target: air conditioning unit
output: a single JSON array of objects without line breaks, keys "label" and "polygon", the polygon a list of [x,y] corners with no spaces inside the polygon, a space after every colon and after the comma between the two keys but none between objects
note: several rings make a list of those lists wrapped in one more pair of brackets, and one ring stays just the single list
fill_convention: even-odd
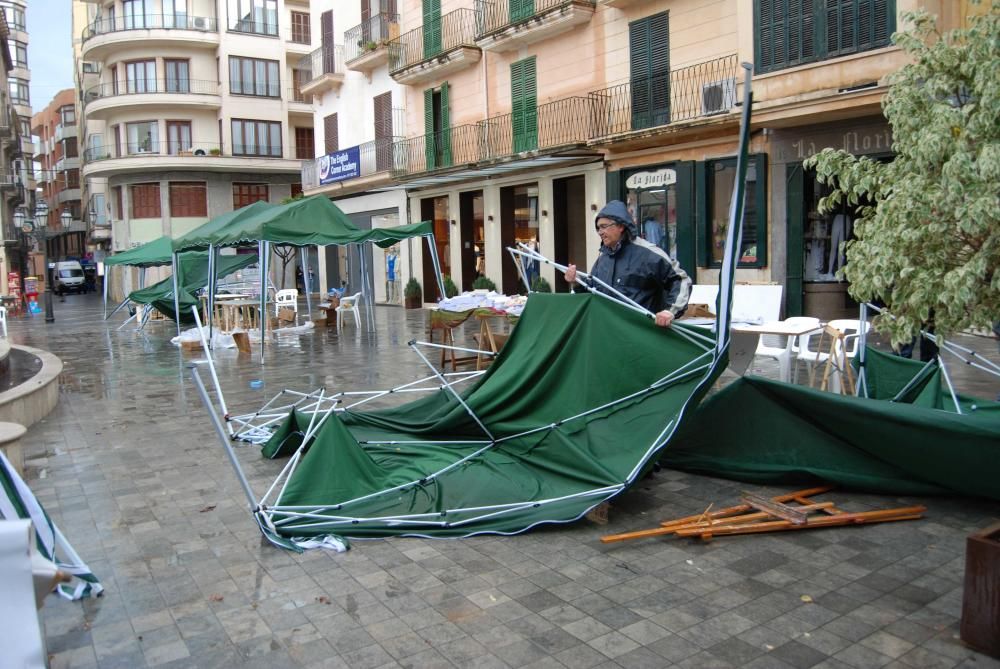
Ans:
[{"label": "air conditioning unit", "polygon": [[208,19],[205,17],[193,17],[191,20],[191,24],[194,30],[209,30]]},{"label": "air conditioning unit", "polygon": [[702,114],[707,115],[721,113],[728,111],[735,105],[736,99],[736,78],[730,78],[702,85]]}]

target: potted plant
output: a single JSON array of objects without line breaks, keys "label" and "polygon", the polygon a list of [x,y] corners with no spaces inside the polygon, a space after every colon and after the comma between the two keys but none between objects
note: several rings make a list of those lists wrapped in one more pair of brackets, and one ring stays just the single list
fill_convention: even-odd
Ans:
[{"label": "potted plant", "polygon": [[485,276],[479,276],[473,281],[473,290],[480,290],[484,289],[490,291],[496,291],[496,285],[492,280]]},{"label": "potted plant", "polygon": [[419,281],[415,278],[411,277],[406,285],[404,289],[404,304],[405,308],[410,309],[420,308],[422,303],[422,289]]},{"label": "potted plant", "polygon": [[456,285],[450,275],[443,275],[443,282],[445,293],[445,297],[449,298],[457,295],[459,291]]},{"label": "potted plant", "polygon": [[364,46],[364,50],[367,52],[374,51],[378,46],[377,42],[371,41],[367,41]]},{"label": "potted plant", "polygon": [[221,149],[216,147],[214,147],[209,150],[209,154],[213,156],[217,156],[221,155]]}]

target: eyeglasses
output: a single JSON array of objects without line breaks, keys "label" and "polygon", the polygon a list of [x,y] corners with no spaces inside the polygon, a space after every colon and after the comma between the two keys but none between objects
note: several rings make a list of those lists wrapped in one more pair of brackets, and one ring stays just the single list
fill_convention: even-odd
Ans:
[{"label": "eyeglasses", "polygon": [[595,226],[597,231],[601,232],[613,226],[620,225],[619,223],[611,222],[612,223],[598,224]]}]

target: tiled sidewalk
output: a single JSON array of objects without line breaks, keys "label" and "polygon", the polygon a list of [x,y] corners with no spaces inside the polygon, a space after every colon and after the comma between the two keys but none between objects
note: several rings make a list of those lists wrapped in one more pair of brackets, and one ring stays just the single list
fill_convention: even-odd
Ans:
[{"label": "tiled sidewalk", "polygon": [[[56,323],[11,320],[11,341],[51,350],[65,361],[60,406],[27,434],[28,480],[50,514],[108,589],[103,597],[78,604],[50,598],[42,612],[53,667],[560,667],[793,667],[996,668],[1000,663],[968,650],[958,639],[966,535],[1000,517],[1000,505],[969,499],[915,499],[844,493],[829,496],[848,510],[924,503],[931,509],[923,521],[776,535],[723,538],[709,543],[672,539],[602,545],[597,539],[607,533],[655,526],[659,521],[737,500],[742,490],[779,491],[663,470],[614,503],[607,527],[581,523],[516,536],[434,541],[413,539],[357,541],[347,554],[283,552],[263,541],[186,371],[192,358],[169,345],[170,325],[153,322],[145,335],[105,328],[94,296],[78,296],[56,304]],[[404,345],[411,337],[423,338],[423,313],[380,307],[377,336],[321,331],[272,350],[265,366],[231,352],[218,355],[219,374],[232,412],[254,409],[282,388],[383,388],[423,375],[422,363]],[[263,491],[281,466],[246,446],[237,451],[255,491]],[[964,386],[989,394],[990,384],[978,385],[957,371]],[[995,356],[995,342],[984,340],[972,344]],[[260,391],[249,388],[255,378],[266,382]]]}]

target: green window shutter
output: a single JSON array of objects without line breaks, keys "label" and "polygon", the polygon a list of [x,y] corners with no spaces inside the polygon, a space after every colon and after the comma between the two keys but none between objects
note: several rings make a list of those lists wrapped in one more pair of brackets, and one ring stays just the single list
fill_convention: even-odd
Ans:
[{"label": "green window shutter", "polygon": [[426,89],[423,94],[424,100],[425,145],[425,159],[426,169],[430,170],[435,168],[435,145],[433,102],[433,89]]},{"label": "green window shutter", "polygon": [[538,144],[537,119],[537,94],[535,57],[533,56],[511,64],[511,89],[512,111],[511,115],[513,152],[517,153],[536,149]]},{"label": "green window shutter", "polygon": [[511,24],[531,17],[534,13],[534,0],[509,0],[509,15]]},{"label": "green window shutter", "polygon": [[629,24],[632,129],[641,129],[669,124],[670,120],[670,93],[669,12],[663,12]]},{"label": "green window shutter", "polygon": [[629,23],[630,61],[631,102],[632,129],[637,130],[650,127],[650,99],[649,62],[649,39],[648,22],[644,20]]},{"label": "green window shutter", "polygon": [[429,58],[441,53],[442,47],[441,13],[440,0],[422,0],[423,6],[423,35],[424,57]]},{"label": "green window shutter", "polygon": [[446,82],[441,85],[440,92],[441,133],[440,137],[441,147],[441,167],[450,167],[452,163],[451,138],[451,130],[449,107],[449,84]]},{"label": "green window shutter", "polygon": [[887,46],[892,33],[895,28],[895,0],[825,0],[826,34],[826,56],[831,57],[850,54]]}]

